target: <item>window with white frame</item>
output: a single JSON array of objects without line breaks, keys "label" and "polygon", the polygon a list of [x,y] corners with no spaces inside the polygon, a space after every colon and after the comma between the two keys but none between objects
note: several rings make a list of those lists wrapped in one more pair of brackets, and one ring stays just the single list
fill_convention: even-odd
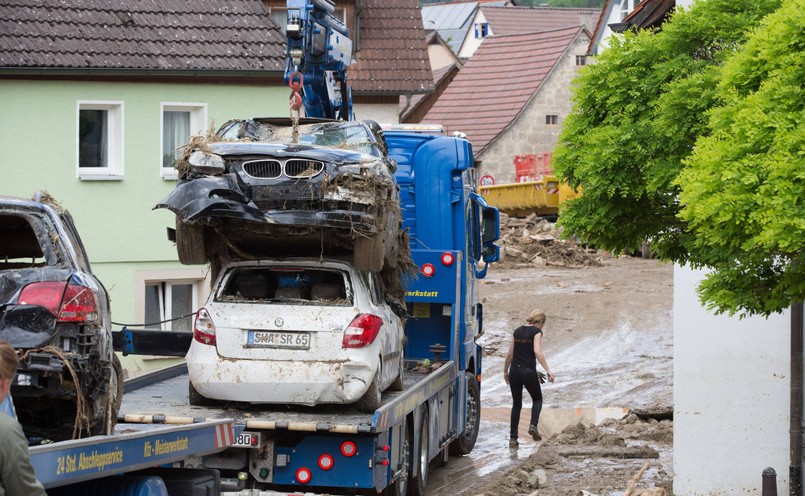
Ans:
[{"label": "window with white frame", "polygon": [[188,143],[190,135],[204,133],[206,125],[206,105],[198,103],[162,103],[161,108],[161,153],[160,166],[161,176],[166,179],[177,179],[177,173],[175,163],[182,153],[181,147]]},{"label": "window with white frame", "polygon": [[123,103],[118,101],[78,101],[77,106],[77,174],[80,179],[111,180],[123,178]]},{"label": "window with white frame", "polygon": [[630,13],[634,10],[634,0],[622,0],[620,6],[620,20],[622,20]]},{"label": "window with white frame", "polygon": [[181,331],[192,332],[193,316],[197,308],[197,285],[192,281],[149,281],[145,283],[144,316],[144,321],[146,329]]},{"label": "window with white frame", "polygon": [[475,39],[481,39],[487,37],[489,34],[489,26],[487,22],[481,22],[479,23],[475,23],[474,28]]}]

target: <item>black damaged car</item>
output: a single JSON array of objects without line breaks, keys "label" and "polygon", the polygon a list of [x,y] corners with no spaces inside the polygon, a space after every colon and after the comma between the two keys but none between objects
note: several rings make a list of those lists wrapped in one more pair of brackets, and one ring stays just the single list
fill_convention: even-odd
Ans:
[{"label": "black damaged car", "polygon": [[231,258],[247,259],[287,254],[318,253],[334,255],[353,253],[357,269],[375,271],[396,267],[399,254],[401,217],[399,209],[399,194],[394,176],[396,162],[389,157],[382,131],[373,121],[326,121],[304,118],[296,130],[287,119],[248,119],[228,121],[215,135],[191,139],[177,165],[180,180],[175,190],[155,207],[171,209],[177,216],[175,237],[180,261],[185,264],[213,263],[213,273],[217,272],[216,264]]},{"label": "black damaged car", "polygon": [[27,436],[53,440],[69,439],[113,432],[122,398],[123,379],[121,366],[112,346],[109,300],[105,289],[91,271],[87,256],[71,216],[47,195],[37,194],[34,200],[0,197],[0,338],[10,343],[20,355],[21,361],[11,391],[18,418]]}]

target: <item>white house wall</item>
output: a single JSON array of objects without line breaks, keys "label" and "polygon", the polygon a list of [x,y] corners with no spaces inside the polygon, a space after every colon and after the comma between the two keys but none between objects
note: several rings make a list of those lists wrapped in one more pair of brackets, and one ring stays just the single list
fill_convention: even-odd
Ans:
[{"label": "white house wall", "polygon": [[373,120],[381,124],[399,123],[399,104],[394,103],[390,104],[377,104],[359,103],[353,105],[353,112],[358,120]]},{"label": "white house wall", "polygon": [[741,319],[715,315],[702,308],[694,289],[706,273],[677,265],[674,271],[674,448],[674,492],[675,496],[761,495],[762,470],[770,466],[777,472],[778,494],[788,494],[789,441],[790,312],[765,319],[758,317]]},{"label": "white house wall", "polygon": [[[487,21],[482,11],[479,9],[470,24],[463,43],[458,53],[458,57],[461,59],[467,59],[471,58],[480,46],[483,41],[483,38],[475,38],[475,24],[486,23]],[[488,32],[488,36],[494,35],[490,28]]]}]

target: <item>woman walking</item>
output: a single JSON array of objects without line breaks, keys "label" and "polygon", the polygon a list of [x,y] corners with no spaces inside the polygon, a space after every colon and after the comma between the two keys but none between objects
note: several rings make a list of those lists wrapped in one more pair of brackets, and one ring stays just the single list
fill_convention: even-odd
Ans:
[{"label": "woman walking", "polygon": [[509,448],[518,448],[518,428],[522,406],[522,399],[523,387],[527,390],[532,399],[532,410],[528,432],[536,442],[542,440],[537,428],[542,405],[542,395],[539,375],[536,369],[536,362],[539,362],[546,372],[548,381],[552,383],[555,378],[548,365],[543,354],[541,343],[546,316],[542,310],[535,309],[526,320],[526,325],[519,326],[514,332],[504,364],[504,380],[510,387],[512,395],[512,400]]}]

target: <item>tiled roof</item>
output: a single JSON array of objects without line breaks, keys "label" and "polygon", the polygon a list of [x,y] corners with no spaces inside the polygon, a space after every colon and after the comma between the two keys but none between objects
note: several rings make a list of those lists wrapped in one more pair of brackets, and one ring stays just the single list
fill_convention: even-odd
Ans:
[{"label": "tiled roof", "polygon": [[194,70],[259,72],[284,70],[284,37],[259,0],[3,0],[0,4],[0,69],[119,69],[161,71]]},{"label": "tiled roof", "polygon": [[626,22],[641,29],[660,26],[665,20],[668,15],[675,7],[675,0],[642,0],[624,20]]},{"label": "tiled roof", "polygon": [[[400,115],[400,121],[405,123],[405,120],[422,102],[428,95],[424,94],[416,94],[418,95],[413,95],[410,101],[410,105],[406,106],[407,101],[404,95],[400,95],[400,111],[405,110],[405,113]],[[442,80],[455,70],[457,64],[453,64],[433,71],[433,76],[434,86],[438,87]]]},{"label": "tiled roof", "polygon": [[472,144],[476,156],[514,122],[575,39],[586,28],[580,26],[558,30],[505,36],[494,36],[487,38],[473,56],[464,66],[422,121],[424,123],[438,123],[444,125],[448,133],[458,131],[466,133]]},{"label": "tiled roof", "polygon": [[354,92],[365,94],[397,94],[410,92],[417,93],[433,91],[433,83],[421,13],[417,0],[364,0],[360,15],[359,51],[354,54],[355,60],[347,76]]},{"label": "tiled roof", "polygon": [[551,30],[584,25],[589,31],[593,31],[601,13],[601,9],[583,8],[523,7],[494,7],[481,5],[481,11],[495,36]]}]

